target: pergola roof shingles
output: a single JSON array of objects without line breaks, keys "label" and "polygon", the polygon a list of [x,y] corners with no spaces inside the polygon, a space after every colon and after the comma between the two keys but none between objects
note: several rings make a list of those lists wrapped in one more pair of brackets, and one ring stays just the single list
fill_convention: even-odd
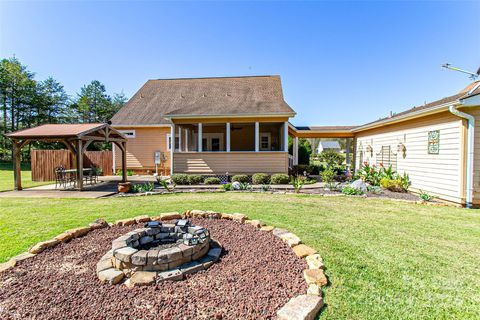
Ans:
[{"label": "pergola roof shingles", "polygon": [[77,175],[77,190],[83,190],[83,155],[90,143],[97,142],[111,142],[117,145],[122,153],[122,181],[126,182],[126,144],[127,138],[120,132],[112,128],[106,123],[87,123],[85,124],[46,124],[33,128],[29,128],[6,134],[4,135],[11,139],[13,143],[14,180],[14,190],[22,190],[21,181],[20,158],[20,152],[23,146],[34,141],[47,141],[51,142],[55,141],[63,143],[74,155],[76,159]]}]

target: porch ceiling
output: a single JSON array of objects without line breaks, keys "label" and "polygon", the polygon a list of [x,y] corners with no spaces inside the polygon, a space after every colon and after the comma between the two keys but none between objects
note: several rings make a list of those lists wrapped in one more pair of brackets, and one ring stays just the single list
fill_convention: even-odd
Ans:
[{"label": "porch ceiling", "polygon": [[289,135],[300,138],[353,138],[355,134],[351,131],[357,126],[317,126],[299,127],[295,127],[291,125],[289,128]]}]

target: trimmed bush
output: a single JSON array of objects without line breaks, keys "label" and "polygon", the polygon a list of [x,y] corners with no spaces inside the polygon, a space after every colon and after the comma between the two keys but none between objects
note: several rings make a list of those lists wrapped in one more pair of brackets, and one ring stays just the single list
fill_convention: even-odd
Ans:
[{"label": "trimmed bush", "polygon": [[232,182],[248,183],[249,181],[249,179],[247,175],[234,175],[232,178]]},{"label": "trimmed bush", "polygon": [[202,176],[198,175],[188,175],[188,183],[191,185],[197,185],[202,183],[204,179]]},{"label": "trimmed bush", "polygon": [[215,177],[209,177],[204,180],[204,183],[207,185],[212,185],[221,184],[221,182],[219,178]]},{"label": "trimmed bush", "polygon": [[273,174],[271,177],[271,184],[289,184],[290,182],[290,178],[288,175],[284,174]]},{"label": "trimmed bush", "polygon": [[261,185],[270,183],[270,177],[268,174],[262,173],[257,173],[252,176],[252,180],[253,184]]},{"label": "trimmed bush", "polygon": [[405,189],[401,179],[396,179],[382,178],[380,181],[380,183],[381,187],[390,191],[395,192],[406,192],[406,189]]},{"label": "trimmed bush", "polygon": [[171,179],[175,184],[180,185],[188,185],[189,183],[189,179],[187,174],[173,174],[171,177]]}]

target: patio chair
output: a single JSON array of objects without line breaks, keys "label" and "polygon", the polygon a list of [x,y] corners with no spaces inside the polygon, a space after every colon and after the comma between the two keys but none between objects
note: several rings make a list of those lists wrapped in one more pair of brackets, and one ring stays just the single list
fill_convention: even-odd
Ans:
[{"label": "patio chair", "polygon": [[61,186],[60,187],[63,185],[65,189],[68,181],[66,171],[65,173],[65,168],[62,166],[57,166],[59,167],[55,167],[55,187],[57,190],[57,186]]}]

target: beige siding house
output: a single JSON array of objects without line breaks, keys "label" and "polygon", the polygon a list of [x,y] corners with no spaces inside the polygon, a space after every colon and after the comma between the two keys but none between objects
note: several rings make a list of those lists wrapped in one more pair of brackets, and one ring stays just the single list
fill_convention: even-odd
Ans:
[{"label": "beige siding house", "polygon": [[[480,82],[474,82],[457,94],[360,126],[320,126],[296,127],[288,122],[296,113],[285,101],[279,76],[250,76],[246,77],[200,78],[156,80],[149,80],[112,119],[113,126],[127,136],[127,167],[138,172],[168,175],[174,173],[192,173],[206,175],[269,173],[287,173],[289,168],[298,162],[298,138],[345,138],[353,143],[355,151],[352,169],[359,169],[364,163],[390,165],[400,173],[408,173],[412,183],[412,191],[425,191],[447,201],[465,205],[480,205]],[[120,152],[115,148],[114,168],[120,169]],[[294,154],[288,155],[288,136],[292,137]]]}]

